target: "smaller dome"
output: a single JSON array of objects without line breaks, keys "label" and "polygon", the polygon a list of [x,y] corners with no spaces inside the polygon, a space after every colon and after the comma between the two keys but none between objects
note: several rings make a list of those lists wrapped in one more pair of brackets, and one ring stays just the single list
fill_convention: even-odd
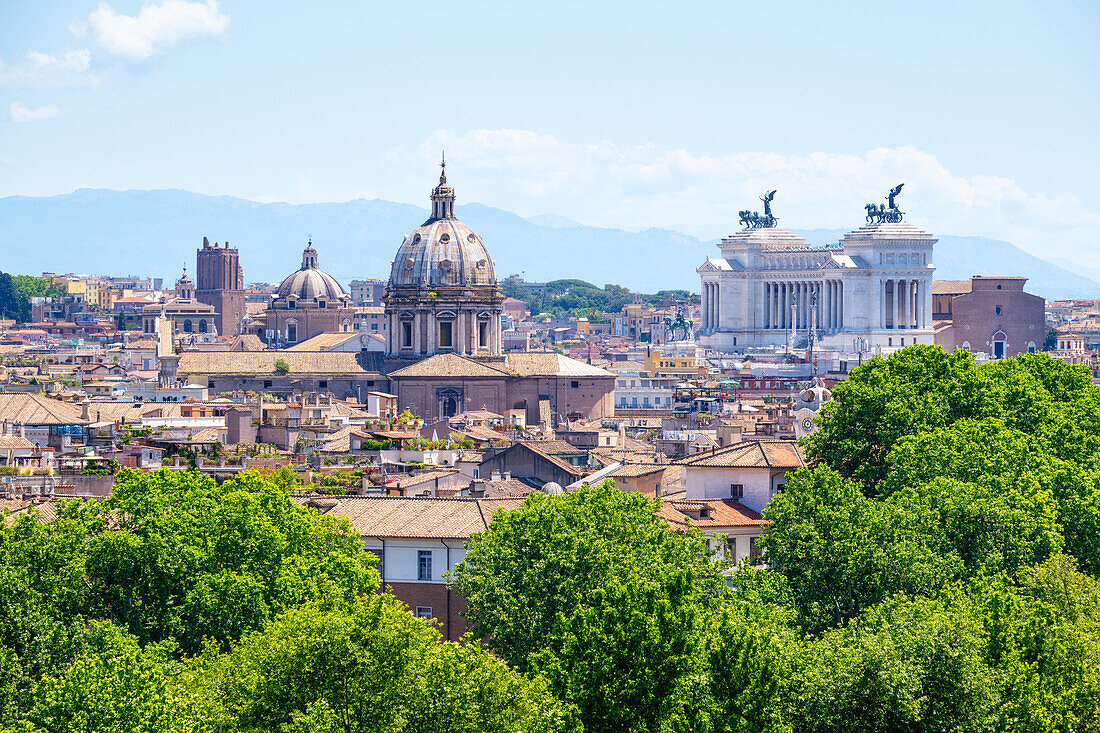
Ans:
[{"label": "smaller dome", "polygon": [[559,483],[551,481],[543,485],[542,490],[547,496],[556,496],[565,493],[562,487]]},{"label": "smaller dome", "polygon": [[295,296],[300,299],[313,300],[319,298],[325,298],[331,300],[340,300],[348,297],[340,284],[330,274],[319,268],[319,258],[317,250],[313,248],[311,239],[303,252],[301,268],[288,276],[282,281],[277,291],[277,298],[285,298]]}]

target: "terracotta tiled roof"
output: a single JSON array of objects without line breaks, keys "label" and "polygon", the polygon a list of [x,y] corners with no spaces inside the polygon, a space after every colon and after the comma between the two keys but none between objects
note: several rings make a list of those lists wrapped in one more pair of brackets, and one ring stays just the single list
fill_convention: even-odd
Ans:
[{"label": "terracotta tiled roof", "polygon": [[486,364],[480,363],[474,360],[449,353],[432,355],[415,363],[390,373],[389,377],[403,378],[426,377],[440,377],[495,378],[507,376],[507,372]]},{"label": "terracotta tiled roof", "polygon": [[229,344],[227,350],[232,351],[261,351],[265,349],[265,346],[258,336],[254,334],[242,334],[235,337]]},{"label": "terracotta tiled roof", "polygon": [[555,352],[543,353],[533,352],[507,354],[508,367],[516,376],[605,377],[611,378],[615,376],[612,372],[566,357]]},{"label": "terracotta tiled roof", "polygon": [[0,394],[0,420],[11,422],[35,425],[85,424],[87,420],[82,419],[80,408],[72,404],[37,395],[27,394]]},{"label": "terracotta tiled roof", "polygon": [[932,294],[959,294],[970,293],[972,289],[972,284],[970,280],[934,280],[932,284]]},{"label": "terracotta tiled roof", "polygon": [[576,447],[564,440],[536,440],[534,441],[522,441],[526,445],[546,454],[563,454],[574,455],[587,454],[589,451],[583,448]]},{"label": "terracotta tiled roof", "polygon": [[280,359],[284,360],[290,368],[287,377],[310,375],[361,375],[368,374],[357,361],[355,352],[324,352],[272,351],[244,352],[221,351],[217,352],[185,352],[181,354],[177,370],[180,375],[237,375],[256,376],[275,373],[275,362]]},{"label": "terracotta tiled roof", "polygon": [[611,478],[635,478],[656,473],[664,473],[668,465],[652,464],[626,464],[621,466],[608,475]]},{"label": "terracotta tiled roof", "polygon": [[472,440],[482,441],[503,440],[507,439],[505,435],[491,428],[484,426],[471,425],[467,427],[452,428],[457,432],[461,433]]},{"label": "terracotta tiled roof", "polygon": [[706,467],[750,467],[797,468],[805,465],[805,460],[800,447],[795,443],[787,441],[746,441],[715,451],[705,451],[677,461],[680,465]]},{"label": "terracotta tiled roof", "polygon": [[4,499],[0,498],[0,515],[9,512],[17,512],[25,508],[30,502],[23,499]]},{"label": "terracotta tiled roof", "polygon": [[358,339],[362,334],[358,332],[324,332],[314,336],[293,346],[287,348],[291,351],[325,351],[350,339]]},{"label": "terracotta tiled roof", "polygon": [[326,441],[320,450],[324,452],[343,453],[348,453],[351,449],[351,443],[350,438],[354,428],[348,426],[328,435],[325,440]]},{"label": "terracotta tiled roof", "polygon": [[[667,499],[662,502],[658,515],[675,525],[690,525],[701,529],[718,530],[729,527],[763,526],[769,523],[755,511],[735,500],[729,499],[720,500],[716,499],[705,500]],[[706,511],[706,516],[699,516],[704,507]]]},{"label": "terracotta tiled roof", "polygon": [[560,441],[526,441],[515,444],[512,448],[521,450],[525,449],[535,453],[560,469],[578,478],[585,475],[587,471],[551,454],[548,450],[543,447],[545,443]]},{"label": "terracotta tiled roof", "polygon": [[34,444],[24,437],[7,435],[0,435],[0,450],[25,450],[34,448]]},{"label": "terracotta tiled roof", "polygon": [[[393,537],[416,538],[465,539],[474,533],[484,531],[493,510],[501,505],[499,500],[450,499],[397,497],[340,497],[335,506],[318,508],[329,516],[346,516],[361,536],[387,538]],[[296,497],[295,501],[307,505],[320,503],[309,497]]]},{"label": "terracotta tiled roof", "polygon": [[407,490],[414,488],[419,485],[435,481],[439,479],[455,475],[460,472],[454,469],[440,469],[427,471],[415,474],[409,474],[400,476],[387,485]]}]

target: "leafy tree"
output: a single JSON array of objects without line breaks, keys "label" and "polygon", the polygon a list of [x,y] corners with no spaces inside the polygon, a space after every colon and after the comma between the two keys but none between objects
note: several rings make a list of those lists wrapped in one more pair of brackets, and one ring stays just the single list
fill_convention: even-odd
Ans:
[{"label": "leafy tree", "polygon": [[361,551],[361,540],[348,524],[296,505],[285,492],[251,472],[219,485],[204,475],[166,470],[144,473],[123,469],[109,498],[96,502],[75,502],[61,507],[59,520],[43,526],[29,516],[0,531],[0,544],[13,566],[34,574],[36,589],[61,617],[80,616],[110,620],[128,629],[143,644],[172,638],[186,652],[197,652],[206,636],[225,647],[247,631],[261,629],[275,614],[314,598],[332,595],[345,598],[376,589],[379,581],[371,557]]},{"label": "leafy tree", "polygon": [[579,606],[590,607],[596,602],[596,591],[604,588],[614,579],[622,580],[632,575],[658,577],[679,568],[700,579],[691,586],[694,597],[705,603],[722,595],[724,584],[720,567],[711,562],[706,540],[696,531],[674,532],[657,514],[657,503],[639,494],[622,492],[609,481],[551,498],[534,492],[520,508],[495,514],[488,531],[470,537],[466,558],[455,569],[454,586],[467,600],[467,617],[473,622],[474,632],[517,669],[527,670],[529,656],[544,649],[562,626],[562,619],[572,616]]},{"label": "leafy tree", "polygon": [[814,733],[849,731],[884,733],[895,731],[972,731],[993,730],[997,703],[996,675],[985,663],[985,631],[978,617],[971,613],[966,601],[920,599],[912,601],[899,599],[876,608],[859,621],[845,628],[831,630],[809,643],[791,684],[793,691],[787,702],[795,731]]},{"label": "leafy tree", "polygon": [[282,376],[288,374],[291,369],[289,364],[281,357],[274,362],[274,369],[275,373]]},{"label": "leafy tree", "polygon": [[871,606],[898,592],[932,594],[959,573],[957,556],[942,552],[926,527],[935,526],[935,518],[929,507],[915,504],[898,511],[882,502],[864,495],[859,484],[844,478],[828,467],[821,466],[788,474],[784,492],[771,500],[763,515],[773,523],[764,540],[766,556],[773,568],[784,576],[802,623],[811,630],[847,623]]},{"label": "leafy tree", "polygon": [[1042,347],[1042,351],[1049,351],[1054,350],[1057,344],[1058,336],[1058,331],[1055,329],[1049,329],[1044,339]]},{"label": "leafy tree", "polygon": [[224,715],[241,731],[338,731],[346,733],[373,731],[559,731],[572,729],[570,712],[548,694],[544,682],[525,679],[474,645],[442,644],[437,630],[403,610],[402,605],[387,594],[369,594],[350,602],[305,606],[288,611],[264,631],[248,636],[228,654],[201,659],[198,667],[211,683]]},{"label": "leafy tree", "polygon": [[603,732],[664,730],[674,726],[689,729],[699,724],[699,713],[693,697],[701,659],[699,651],[703,629],[694,577],[686,569],[666,569],[659,578],[633,573],[624,579],[612,578],[604,588],[593,589],[591,604],[580,605],[554,630],[549,647],[531,656],[532,670],[545,674],[558,697],[577,706],[586,731]]},{"label": "leafy tree", "polygon": [[183,667],[174,660],[171,643],[151,644],[142,649],[136,638],[110,623],[96,621],[72,664],[61,677],[46,677],[38,686],[33,707],[27,715],[25,724],[30,730],[54,733],[83,733],[87,731],[111,731],[139,733],[158,733],[189,728],[179,724],[197,712],[191,708],[196,699],[181,694],[176,682]]}]

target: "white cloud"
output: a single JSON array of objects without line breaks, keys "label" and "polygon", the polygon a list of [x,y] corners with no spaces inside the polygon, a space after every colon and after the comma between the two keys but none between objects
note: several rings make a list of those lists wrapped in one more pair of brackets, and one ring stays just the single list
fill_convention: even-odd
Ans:
[{"label": "white cloud", "polygon": [[1052,195],[1027,191],[1011,179],[990,175],[961,176],[951,172],[933,155],[912,147],[878,148],[861,155],[816,152],[802,155],[743,152],[723,156],[697,155],[683,149],[666,149],[654,143],[624,148],[609,140],[574,144],[528,130],[476,130],[463,134],[437,130],[417,148],[393,149],[388,160],[421,173],[446,148],[449,178],[465,201],[478,201],[525,214],[555,213],[594,225],[635,228],[664,227],[712,237],[737,220],[739,209],[761,209],[758,197],[767,187],[780,189],[772,206],[785,228],[850,228],[863,223],[863,203],[881,201],[892,185],[907,183],[898,203],[908,212],[907,220],[930,231],[954,234],[975,234],[1005,239],[1038,253],[1053,239],[1065,247],[1093,242],[1100,217],[1068,192]]},{"label": "white cloud", "polygon": [[227,30],[231,18],[219,10],[217,0],[206,0],[202,2],[189,2],[185,0],[164,0],[159,3],[150,3],[143,6],[136,16],[122,15],[103,2],[89,16],[86,23],[71,27],[74,33],[82,35],[89,30],[98,45],[110,53],[133,60],[145,60],[162,52],[187,39],[221,35]]},{"label": "white cloud", "polygon": [[17,102],[12,102],[9,108],[10,119],[14,122],[20,123],[43,120],[54,118],[58,115],[60,110],[57,106],[52,104],[36,108],[29,108]]},{"label": "white cloud", "polygon": [[0,86],[23,87],[32,87],[98,86],[101,80],[98,74],[90,70],[91,57],[87,49],[65,51],[57,55],[46,54],[35,51],[28,51],[20,62],[13,64],[7,64],[0,59]]}]

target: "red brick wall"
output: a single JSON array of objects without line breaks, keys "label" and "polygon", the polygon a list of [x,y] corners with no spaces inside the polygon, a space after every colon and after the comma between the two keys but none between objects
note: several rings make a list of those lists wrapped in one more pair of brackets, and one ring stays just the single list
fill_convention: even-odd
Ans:
[{"label": "red brick wall", "polygon": [[446,585],[441,583],[398,582],[386,582],[385,586],[392,592],[393,596],[404,603],[410,612],[415,613],[417,606],[428,606],[432,608],[433,615],[445,639],[457,642],[470,628],[470,624],[463,616],[466,609],[466,601]]}]

